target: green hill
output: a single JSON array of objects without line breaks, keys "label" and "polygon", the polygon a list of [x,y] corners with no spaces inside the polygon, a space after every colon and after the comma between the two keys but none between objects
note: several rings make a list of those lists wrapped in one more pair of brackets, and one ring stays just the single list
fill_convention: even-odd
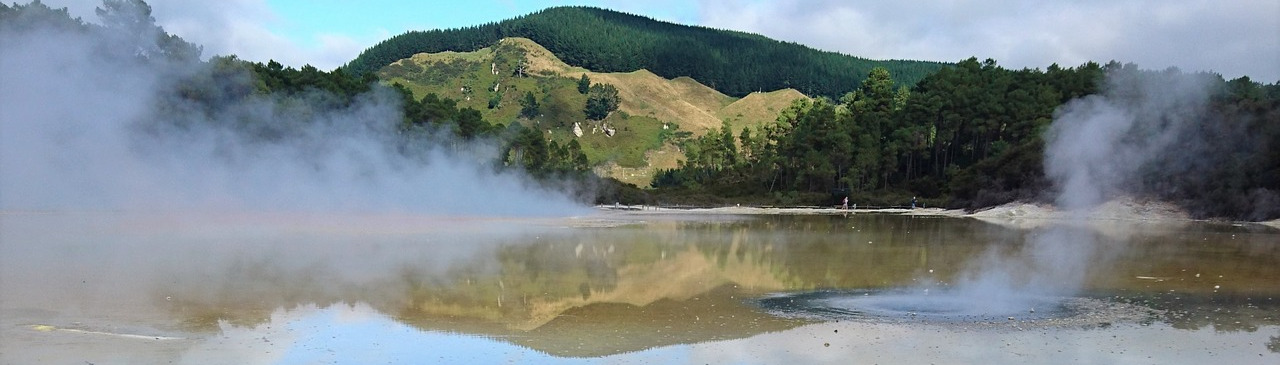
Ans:
[{"label": "green hill", "polygon": [[[666,79],[644,69],[622,73],[599,73],[568,65],[537,43],[525,38],[505,38],[488,47],[469,52],[420,53],[394,62],[376,71],[381,80],[406,86],[418,100],[430,94],[457,101],[458,108],[470,108],[480,111],[485,120],[505,124],[517,123],[538,129],[547,138],[563,145],[574,139],[578,140],[592,165],[598,166],[597,173],[642,186],[647,186],[657,170],[675,168],[683,155],[675,145],[682,136],[700,136],[728,122],[735,131],[773,121],[795,99],[808,97],[797,91],[788,89],[765,93],[753,93],[743,98],[730,97],[687,77]],[[602,121],[589,121],[582,110],[587,97],[577,91],[577,80],[585,74],[593,82],[616,86],[621,100],[618,111]],[[522,100],[531,94],[539,106],[537,116],[521,118]],[[612,136],[603,132],[604,128],[614,129]],[[516,72],[522,64],[524,73]],[[574,134],[575,124],[581,134]]]},{"label": "green hill", "polygon": [[516,18],[466,28],[408,32],[385,40],[363,52],[344,67],[345,71],[360,74],[374,72],[389,64],[419,53],[437,53],[447,51],[468,52],[487,47],[504,38],[515,37],[528,38],[545,47],[568,64],[600,72],[627,72],[644,69],[665,78],[689,77],[731,96],[741,97],[753,92],[793,88],[807,95],[821,95],[836,98],[858,86],[873,67],[886,67],[899,84],[911,85],[945,65],[937,62],[896,60],[878,61],[818,50],[798,44],[773,40],[759,35],[658,21],[650,18],[591,7],[554,7]]}]

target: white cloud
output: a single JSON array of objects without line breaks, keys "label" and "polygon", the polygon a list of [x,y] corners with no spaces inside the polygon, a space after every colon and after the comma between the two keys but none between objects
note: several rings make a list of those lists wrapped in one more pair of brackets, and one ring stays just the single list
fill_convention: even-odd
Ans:
[{"label": "white cloud", "polygon": [[[348,36],[336,34],[316,34],[310,45],[300,44],[272,31],[271,27],[286,21],[273,11],[264,0],[227,0],[214,2],[199,0],[153,0],[148,1],[157,24],[163,27],[167,32],[204,47],[204,57],[235,54],[242,59],[260,62],[275,60],[283,64],[296,67],[309,64],[326,71],[340,66],[352,59],[371,44],[364,44]],[[57,8],[67,7],[71,14],[90,22],[98,22],[94,9],[101,5],[101,0],[45,0],[46,5]]]},{"label": "white cloud", "polygon": [[[666,20],[763,34],[768,37],[874,59],[916,59],[952,62],[973,56],[994,59],[1008,68],[1043,68],[1053,63],[1072,67],[1088,61],[1106,62],[1112,60],[1136,63],[1145,68],[1160,69],[1172,66],[1188,71],[1211,70],[1231,79],[1245,74],[1260,82],[1280,82],[1280,9],[1280,3],[1273,0],[1236,0],[1225,2],[1209,0],[1085,0],[1065,2],[1018,0],[967,1],[935,0],[906,1],[851,1],[837,0],[788,1],[701,0],[695,13],[665,0],[638,3],[604,0],[604,6]],[[309,39],[290,39],[271,30],[285,21],[262,0],[232,0],[213,2],[194,0],[152,0],[154,16],[168,31],[205,47],[205,56],[235,54],[244,59],[265,62],[270,58],[295,67],[310,63],[322,69],[333,69],[354,58],[363,49],[393,34],[318,34]],[[52,7],[70,6],[72,14],[96,22],[93,9],[101,0],[45,0]]]},{"label": "white cloud", "polygon": [[1215,71],[1230,79],[1244,74],[1263,82],[1280,81],[1280,18],[1280,3],[1270,0],[1245,0],[1226,2],[1199,0],[1149,1],[1135,0],[1051,2],[1034,1],[865,1],[853,2],[833,0],[768,2],[748,2],[729,0],[703,0],[701,12],[703,25],[763,34],[773,38],[874,59],[917,59],[953,62],[972,56],[995,59],[1009,68],[1043,68],[1053,63],[1072,67],[1088,61],[1109,61],[1134,62],[1147,69],[1177,67],[1187,71]]},{"label": "white cloud", "polygon": [[243,59],[261,62],[272,60],[294,67],[310,64],[324,70],[336,68],[353,58],[366,47],[348,37],[333,34],[315,35],[309,44],[301,44],[271,30],[273,26],[286,22],[262,0],[232,0],[213,2],[198,0],[167,0],[153,2],[153,11],[158,23],[169,31],[195,43],[205,45],[205,56],[234,54]]},{"label": "white cloud", "polygon": [[[330,33],[320,34],[315,36],[319,44],[319,48],[313,50],[312,54],[314,57],[312,63],[323,69],[330,69],[338,67],[355,58],[361,52],[373,44],[370,42],[362,42],[352,37],[346,35]],[[391,37],[387,36],[379,39],[380,40]]]}]

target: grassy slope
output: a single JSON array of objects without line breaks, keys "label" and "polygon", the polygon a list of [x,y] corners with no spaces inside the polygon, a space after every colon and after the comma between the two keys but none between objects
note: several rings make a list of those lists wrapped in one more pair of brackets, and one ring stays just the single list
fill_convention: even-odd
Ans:
[{"label": "grassy slope", "polygon": [[668,79],[687,75],[734,97],[743,97],[752,92],[793,88],[808,94],[839,98],[853,85],[858,85],[874,67],[886,67],[898,84],[911,85],[948,64],[935,62],[899,60],[872,60],[814,49],[803,45],[775,40],[756,34],[663,22],[646,17],[591,7],[554,7],[515,18],[463,28],[411,31],[389,38],[366,50],[343,67],[348,72],[358,74],[375,71],[390,63],[417,53],[476,50],[508,37],[525,37],[540,43],[570,64],[604,72],[629,72],[645,68]]},{"label": "grassy slope", "polygon": [[[647,186],[656,169],[675,168],[681,155],[670,143],[675,131],[682,130],[698,135],[720,128],[722,120],[729,120],[735,132],[746,126],[754,126],[776,119],[777,113],[794,99],[806,96],[792,89],[752,94],[740,99],[728,96],[685,76],[670,81],[645,70],[622,73],[598,73],[567,65],[540,45],[524,38],[507,38],[490,47],[471,52],[446,52],[416,55],[396,62],[378,71],[384,81],[404,84],[419,97],[432,93],[460,101],[458,106],[479,109],[489,122],[506,124],[517,122],[543,130],[547,137],[563,144],[574,138],[578,138],[591,163],[598,166],[597,173],[641,186]],[[586,97],[576,91],[578,77],[585,73],[595,83],[608,83],[617,87],[622,101],[618,111],[602,122],[619,132],[610,138],[603,133],[598,122],[587,121],[582,110]],[[532,120],[519,120],[520,102],[526,92],[532,92],[539,101],[542,114]],[[529,77],[517,77],[513,72],[522,58],[527,64]],[[576,122],[583,128],[583,136],[575,137],[571,131]],[[490,99],[497,94],[501,101],[497,108],[488,108]]]},{"label": "grassy slope", "polygon": [[779,112],[788,107],[794,99],[807,98],[807,96],[794,89],[785,89],[776,91],[752,93],[734,102],[719,110],[716,118],[729,122],[735,133],[739,131],[745,126],[753,126],[763,122],[775,120]]}]

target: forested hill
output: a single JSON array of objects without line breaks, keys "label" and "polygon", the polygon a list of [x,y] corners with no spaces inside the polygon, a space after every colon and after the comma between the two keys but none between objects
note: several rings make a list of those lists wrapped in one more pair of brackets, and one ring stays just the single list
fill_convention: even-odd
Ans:
[{"label": "forested hill", "polygon": [[759,35],[658,21],[650,18],[591,7],[554,7],[527,15],[499,22],[458,29],[421,31],[411,31],[385,40],[363,52],[344,67],[346,72],[360,74],[376,71],[382,67],[418,53],[449,51],[473,51],[488,46],[505,37],[524,37],[541,44],[567,63],[599,72],[624,72],[646,69],[666,78],[688,76],[729,95],[741,97],[751,92],[794,88],[808,95],[823,95],[835,98],[858,86],[872,68],[881,67],[888,69],[899,85],[911,85],[947,64],[936,62],[897,60],[878,61],[818,50],[800,44],[777,41]]}]

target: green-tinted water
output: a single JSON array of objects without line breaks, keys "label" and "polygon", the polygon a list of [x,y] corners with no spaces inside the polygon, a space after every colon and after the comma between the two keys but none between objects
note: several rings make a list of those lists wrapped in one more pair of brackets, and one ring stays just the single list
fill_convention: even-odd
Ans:
[{"label": "green-tinted water", "polygon": [[482,219],[406,216],[199,215],[201,216],[86,214],[6,214],[0,217],[0,332],[3,363],[204,363],[639,362],[688,363],[871,362],[1160,363],[1220,359],[1270,364],[1280,356],[1280,232],[1263,226],[1198,223],[1166,224],[1111,222],[1084,229],[1091,244],[1078,246],[1090,263],[1077,295],[1144,309],[1140,317],[1082,317],[1058,324],[1019,319],[958,324],[832,316],[790,316],[762,305],[761,298],[810,293],[875,293],[883,290],[946,289],[997,262],[1015,277],[1034,275],[1035,265],[1021,265],[1028,243],[1046,231],[1017,229],[971,219],[868,214],[804,216],[604,213],[571,219]]}]

